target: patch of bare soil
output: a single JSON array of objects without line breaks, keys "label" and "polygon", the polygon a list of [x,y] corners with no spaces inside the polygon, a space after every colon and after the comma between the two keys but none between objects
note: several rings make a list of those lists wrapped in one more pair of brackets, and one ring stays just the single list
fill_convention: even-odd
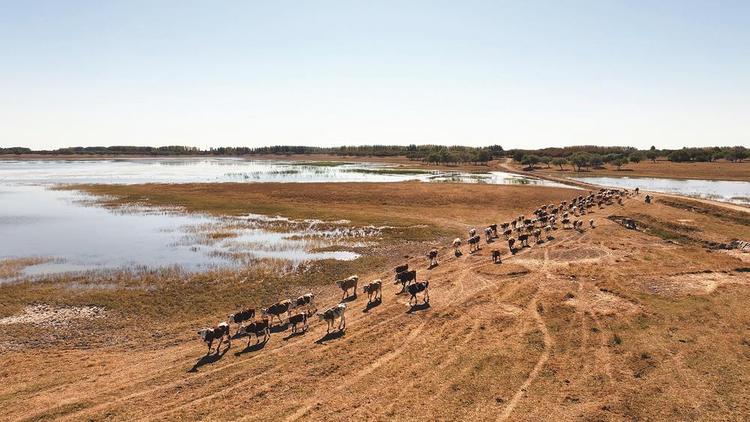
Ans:
[{"label": "patch of bare soil", "polygon": [[641,309],[639,305],[609,292],[602,291],[598,289],[592,290],[584,290],[573,297],[567,298],[565,304],[576,308],[581,311],[600,316],[609,315],[614,315],[623,316],[637,314]]},{"label": "patch of bare soil", "polygon": [[75,320],[89,320],[103,317],[106,312],[103,307],[95,306],[70,306],[66,307],[38,304],[25,307],[22,313],[2,318],[0,318],[0,325],[25,324],[30,324],[40,327],[57,328],[66,326]]},{"label": "patch of bare soil", "polygon": [[748,285],[750,282],[750,274],[744,273],[718,272],[703,272],[699,273],[679,274],[667,277],[649,280],[643,282],[644,288],[647,292],[663,296],[707,295],[712,293],[719,287],[726,284],[739,284]]}]

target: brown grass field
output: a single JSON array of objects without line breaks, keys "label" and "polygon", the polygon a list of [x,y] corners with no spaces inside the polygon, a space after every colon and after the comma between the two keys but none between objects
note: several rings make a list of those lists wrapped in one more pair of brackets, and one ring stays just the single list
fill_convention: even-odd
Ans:
[{"label": "brown grass field", "polygon": [[[639,197],[591,213],[596,229],[554,231],[554,239],[510,256],[505,240],[484,244],[478,253],[454,257],[448,241],[470,228],[503,221],[582,192],[569,189],[517,186],[402,183],[394,184],[262,184],[87,186],[78,188],[101,195],[107,207],[133,203],[184,207],[187,211],[235,215],[252,212],[301,218],[348,219],[355,225],[394,225],[377,244],[362,249],[363,257],[355,261],[314,263],[303,272],[281,276],[268,267],[187,275],[175,270],[56,277],[45,280],[0,285],[0,400],[4,420],[563,420],[748,420],[750,410],[750,253],[710,249],[711,243],[750,238],[750,214],[736,209],[659,195],[650,206]],[[316,293],[319,308],[336,304],[341,295],[332,281],[356,272],[362,281],[384,279],[383,303],[367,308],[366,294],[348,302],[346,332],[325,336],[325,324],[316,321],[300,336],[277,328],[267,344],[245,348],[246,339],[238,338],[218,355],[205,357],[206,347],[196,336],[197,329],[222,320],[239,306],[258,306],[311,290]],[[430,279],[430,307],[409,308],[406,297],[392,283],[392,268],[403,261],[418,269],[419,279]],[[3,318],[22,315],[29,305],[41,304],[83,313],[86,308],[97,317],[3,324]],[[611,216],[635,218],[642,230],[630,231],[611,220]],[[424,253],[434,246],[440,248],[439,266],[428,270]],[[494,247],[503,251],[503,264],[492,264],[489,254]],[[89,309],[105,309],[102,316]]]}]

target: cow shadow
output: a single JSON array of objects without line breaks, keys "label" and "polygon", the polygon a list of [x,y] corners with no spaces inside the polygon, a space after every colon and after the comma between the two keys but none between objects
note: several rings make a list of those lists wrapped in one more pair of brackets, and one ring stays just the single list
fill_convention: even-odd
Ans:
[{"label": "cow shadow", "polygon": [[319,339],[315,341],[315,343],[320,344],[325,344],[325,342],[337,339],[343,337],[345,334],[345,329],[343,330],[336,330],[329,333],[328,333]]},{"label": "cow shadow", "polygon": [[356,291],[355,293],[344,298],[339,302],[341,303],[345,303],[353,301],[357,299],[357,296]]},{"label": "cow shadow", "polygon": [[362,312],[365,313],[369,312],[372,309],[378,306],[382,303],[382,298],[379,298],[375,300],[367,303],[366,307],[364,308]]},{"label": "cow shadow", "polygon": [[440,265],[438,264],[440,263],[436,263],[434,264],[430,264],[427,269],[430,270]]},{"label": "cow shadow", "polygon": [[287,330],[289,326],[289,325],[288,321],[287,323],[277,325],[270,327],[270,332],[272,333],[276,333],[283,332]]},{"label": "cow shadow", "polygon": [[424,302],[426,303],[417,304],[410,306],[409,310],[405,313],[409,314],[413,314],[411,313],[422,311],[430,308],[430,303],[428,302]]},{"label": "cow shadow", "polygon": [[282,338],[282,340],[287,341],[296,337],[301,336],[307,333],[307,330],[301,330],[301,329],[297,331],[292,333],[292,332],[285,337]]},{"label": "cow shadow", "polygon": [[270,337],[265,338],[262,342],[251,344],[243,349],[237,352],[235,352],[235,356],[240,356],[247,353],[251,353],[259,351],[263,349],[266,345],[267,344]]},{"label": "cow shadow", "polygon": [[229,350],[230,346],[226,346],[221,352],[202,356],[193,366],[188,372],[193,373],[198,372],[199,368],[205,365],[214,363],[221,359],[224,355]]}]

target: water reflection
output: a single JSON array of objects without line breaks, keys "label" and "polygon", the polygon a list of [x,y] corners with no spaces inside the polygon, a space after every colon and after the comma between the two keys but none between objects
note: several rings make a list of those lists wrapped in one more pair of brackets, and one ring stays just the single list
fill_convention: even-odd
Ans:
[{"label": "water reflection", "polygon": [[[0,259],[35,257],[45,258],[41,262],[25,267],[23,275],[36,275],[88,270],[133,267],[155,268],[177,266],[190,272],[219,267],[245,265],[264,259],[282,260],[293,265],[306,261],[326,259],[349,260],[359,257],[356,253],[335,248],[355,246],[378,233],[374,230],[343,228],[328,228],[322,223],[287,221],[281,228],[267,220],[250,216],[243,218],[221,218],[142,209],[112,210],[86,205],[92,198],[78,192],[50,190],[40,186],[5,186],[0,213]],[[329,248],[324,251],[315,251],[322,248]]]},{"label": "water reflection", "polygon": [[296,162],[288,161],[248,160],[236,158],[169,158],[163,159],[68,160],[24,161],[11,160],[0,161],[0,182],[7,183],[69,184],[76,183],[118,183],[127,184],[150,183],[200,183],[223,182],[396,182],[412,180],[465,183],[514,184],[520,183],[549,186],[563,186],[554,182],[502,172],[470,173],[403,168],[369,163]]},{"label": "water reflection", "polygon": [[746,205],[750,205],[750,182],[738,181],[688,180],[684,180],[661,178],[600,177],[576,177],[575,179],[588,183],[600,185],[632,189],[636,187],[652,191],[684,195],[693,197],[716,200]]}]

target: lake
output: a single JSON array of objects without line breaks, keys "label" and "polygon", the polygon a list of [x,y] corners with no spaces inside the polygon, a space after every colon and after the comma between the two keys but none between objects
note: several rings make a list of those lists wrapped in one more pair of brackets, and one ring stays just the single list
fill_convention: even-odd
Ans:
[{"label": "lake", "polygon": [[574,177],[583,182],[606,186],[631,189],[638,187],[645,190],[674,194],[746,205],[750,205],[750,182],[740,181],[685,180],[662,178],[620,177]]}]

